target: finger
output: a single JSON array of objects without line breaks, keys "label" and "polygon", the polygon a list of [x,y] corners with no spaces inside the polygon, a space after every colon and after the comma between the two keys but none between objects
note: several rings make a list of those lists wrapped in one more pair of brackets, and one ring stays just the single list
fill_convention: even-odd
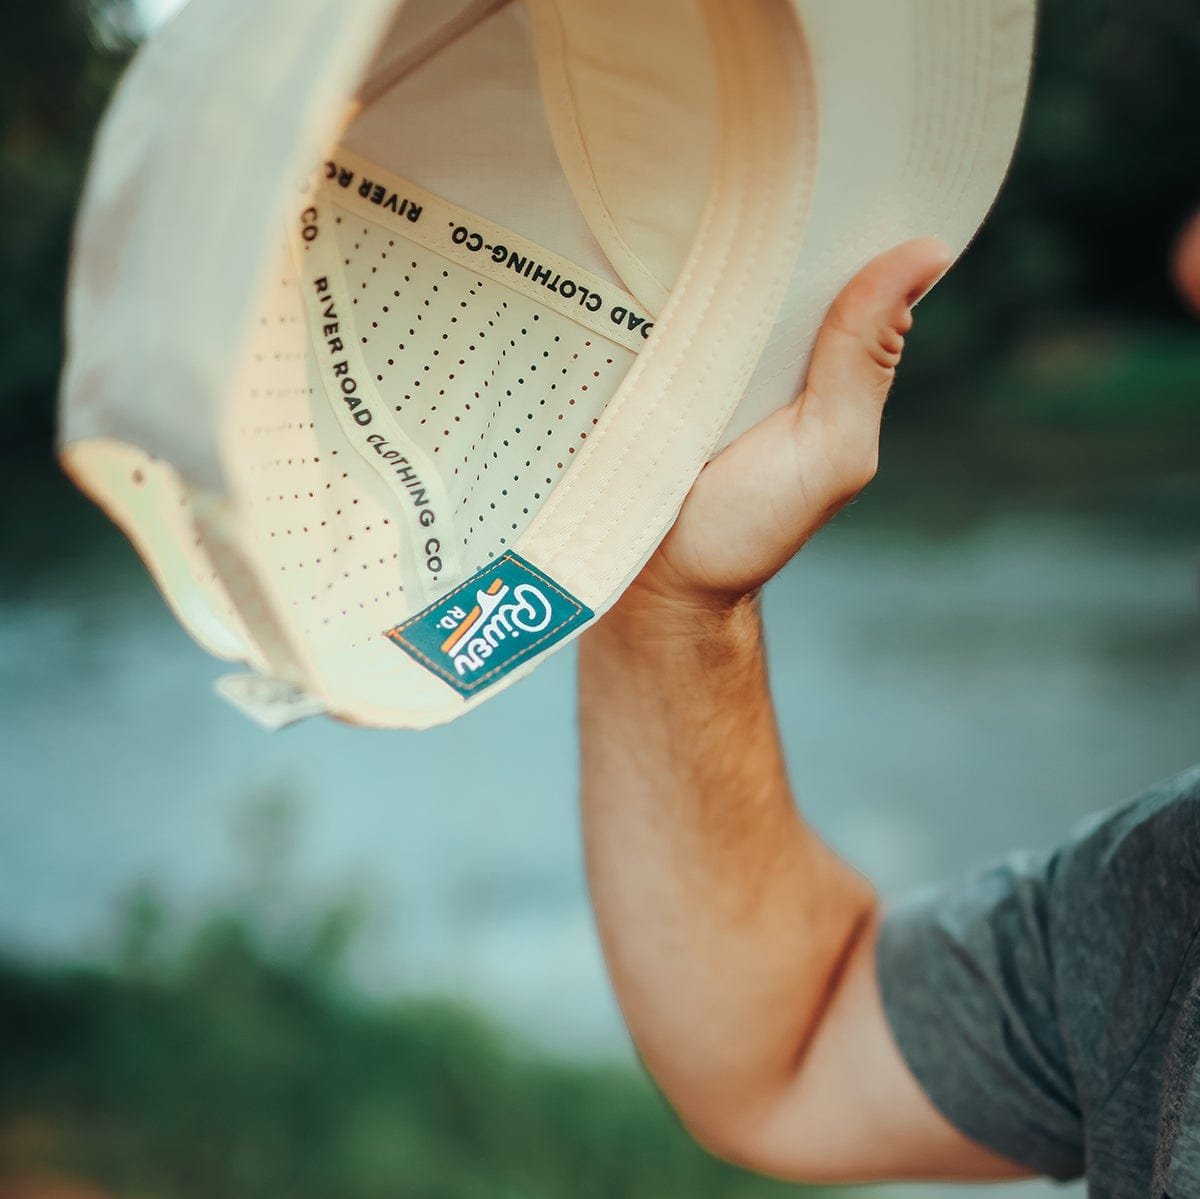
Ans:
[{"label": "finger", "polygon": [[[677,577],[688,578],[705,590],[730,594],[751,591],[776,572],[840,506],[865,485],[875,468],[880,412],[911,317],[911,307],[947,267],[951,254],[942,242],[928,238],[906,243],[871,262],[847,285],[833,306],[815,346],[806,389],[796,403],[771,414],[728,446],[702,471],[659,558],[669,564]],[[720,537],[718,529],[734,531],[732,536]]]},{"label": "finger", "polygon": [[872,260],[844,288],[831,307],[817,339],[802,400],[805,407],[825,422],[836,424],[866,420],[876,425],[912,322],[911,308],[944,272],[952,259],[947,245],[934,237],[911,240]]}]

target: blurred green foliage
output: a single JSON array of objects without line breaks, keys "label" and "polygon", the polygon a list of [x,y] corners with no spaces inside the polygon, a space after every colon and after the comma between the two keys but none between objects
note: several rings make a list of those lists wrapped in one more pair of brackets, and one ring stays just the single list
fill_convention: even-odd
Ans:
[{"label": "blurred green foliage", "polygon": [[71,224],[96,123],[129,55],[134,22],[132,0],[87,3],[83,0],[45,0],[16,7],[5,16],[6,35],[0,39],[0,70],[6,83],[0,94],[0,273],[5,282],[0,291],[0,461],[33,455],[48,462],[55,388],[63,350],[61,309],[68,261]]},{"label": "blurred green foliage", "polygon": [[746,1175],[707,1156],[691,1142],[648,1083],[623,1066],[565,1064],[520,1048],[472,1015],[445,1003],[368,1001],[345,984],[339,962],[355,924],[352,911],[335,910],[308,930],[281,943],[244,918],[218,914],[179,944],[170,920],[154,900],[143,896],[130,907],[123,950],[111,969],[41,969],[8,963],[0,971],[0,1178],[53,1172],[97,1183],[122,1196],[164,1199],[396,1199],[610,1198],[771,1199],[797,1190]]},{"label": "blurred green foliage", "polygon": [[892,417],[943,422],[986,418],[1037,424],[1043,415],[1057,425],[1069,410],[1074,421],[1137,429],[1200,424],[1200,333],[1172,290],[1168,266],[1173,242],[1185,221],[1200,205],[1200,91],[1193,84],[1200,62],[1200,23],[1193,0],[1045,0],[1041,6],[1033,80],[1020,141],[1008,180],[987,223],[952,275],[923,303],[899,379]]},{"label": "blurred green foliage", "polygon": [[[1197,425],[1200,344],[1169,287],[1166,265],[1173,236],[1200,199],[1200,91],[1193,83],[1200,61],[1200,31],[1193,0],[1052,0],[1043,4],[1033,85],[1023,135],[1010,177],[989,223],[949,280],[926,301],[901,376],[890,420],[970,426],[979,418],[1026,423],[1098,420],[1109,428]],[[129,53],[136,21],[132,0],[47,0],[21,8],[0,48],[6,86],[0,100],[0,267],[6,285],[0,289],[0,462],[49,466],[54,400],[63,347],[61,308],[72,218],[96,121]]]}]

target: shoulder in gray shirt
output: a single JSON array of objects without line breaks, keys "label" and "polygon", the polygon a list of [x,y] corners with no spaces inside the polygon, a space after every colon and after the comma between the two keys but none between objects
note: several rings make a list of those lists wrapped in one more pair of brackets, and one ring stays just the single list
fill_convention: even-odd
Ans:
[{"label": "shoulder in gray shirt", "polygon": [[968,1136],[1017,1163],[1062,1180],[1086,1174],[1090,1196],[1187,1199],[1200,1193],[1200,788],[1199,766],[1087,825],[1052,854],[1017,856],[962,883],[918,893],[888,913],[878,948],[878,966],[885,1009],[901,1053],[935,1105]]}]

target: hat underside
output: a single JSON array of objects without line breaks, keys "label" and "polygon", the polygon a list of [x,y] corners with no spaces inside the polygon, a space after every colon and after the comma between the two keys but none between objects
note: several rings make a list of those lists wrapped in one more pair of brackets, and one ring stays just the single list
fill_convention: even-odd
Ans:
[{"label": "hat underside", "polygon": [[[257,550],[289,608],[289,622],[328,675],[357,654],[396,654],[382,634],[515,546],[587,441],[653,328],[653,314],[622,286],[573,199],[541,108],[537,65],[525,11],[514,3],[492,13],[378,95],[347,129],[291,215],[290,243],[265,291],[250,346],[224,414],[224,456]],[[428,138],[425,129],[457,128],[458,137]],[[480,197],[479,212],[454,202],[459,196]],[[507,216],[522,232],[496,221]]]},{"label": "hat underside", "polygon": [[[606,7],[557,0],[407,0],[361,79],[357,112],[327,144],[303,194],[293,191],[236,369],[223,388],[217,429],[223,487],[185,483],[161,437],[68,437],[63,462],[129,533],[182,622],[208,649],[293,685],[347,720],[422,728],[464,711],[463,697],[400,652],[388,634],[493,562],[528,560],[576,595],[588,617],[612,601],[661,537],[701,464],[716,448],[749,384],[740,419],[772,409],[794,392],[820,314],[855,263],[915,232],[941,232],[961,247],[1000,180],[1024,89],[1025,64],[977,69],[982,56],[1028,43],[1022,0],[993,0],[988,11],[1011,10],[1009,23],[928,0],[919,14],[933,37],[912,36],[918,14],[886,16],[910,41],[891,37],[895,124],[913,134],[912,144],[890,138],[858,101],[865,77],[884,69],[865,49],[857,66],[825,79],[833,166],[817,181],[817,104],[805,37],[789,7],[758,0],[730,10],[719,0],[612,0]],[[819,6],[801,5],[819,51],[845,56],[854,22]],[[770,325],[781,310],[798,332],[779,338]],[[482,581],[477,615],[499,583]],[[954,188],[934,185],[952,163]],[[876,151],[846,157],[871,137]]]}]

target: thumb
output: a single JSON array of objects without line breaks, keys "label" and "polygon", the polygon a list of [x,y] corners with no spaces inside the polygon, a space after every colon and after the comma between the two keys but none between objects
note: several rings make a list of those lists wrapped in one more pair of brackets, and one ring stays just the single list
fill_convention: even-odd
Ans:
[{"label": "thumb", "polygon": [[800,399],[806,418],[813,415],[824,427],[842,429],[853,440],[877,438],[881,412],[912,321],[911,309],[945,271],[952,258],[949,248],[940,239],[925,237],[906,242],[871,261],[843,288],[828,312],[814,348],[805,390]]},{"label": "thumb", "polygon": [[907,242],[872,261],[847,285],[832,306],[816,342],[805,390],[795,403],[773,413],[725,448],[699,475],[673,529],[641,577],[662,594],[686,592],[727,597],[748,594],[772,576],[839,507],[869,481],[877,458],[880,415],[911,318],[911,307],[949,265],[951,251],[935,238]]}]

